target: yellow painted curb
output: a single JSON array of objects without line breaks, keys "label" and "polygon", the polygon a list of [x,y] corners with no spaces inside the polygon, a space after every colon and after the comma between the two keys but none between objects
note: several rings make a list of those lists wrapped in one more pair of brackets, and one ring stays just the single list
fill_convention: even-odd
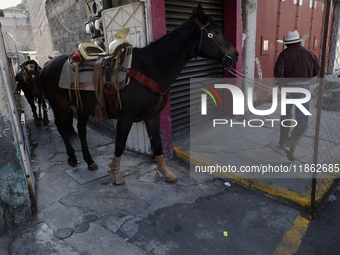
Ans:
[{"label": "yellow painted curb", "polygon": [[[294,191],[280,185],[262,179],[256,178],[246,174],[243,174],[241,179],[239,173],[237,176],[231,173],[225,173],[221,172],[219,174],[225,177],[232,179],[245,185],[253,187],[272,195],[288,199],[307,208],[311,207],[310,201],[311,193],[311,189],[305,193]],[[176,146],[174,149],[175,153],[181,158],[193,164],[207,166],[212,165],[216,165],[216,163],[192,153],[189,151],[182,148]],[[321,186],[320,183],[317,183],[316,190],[316,203],[320,203],[326,194],[330,189],[334,183],[335,179],[323,179],[327,180],[327,184]]]},{"label": "yellow painted curb", "polygon": [[310,221],[298,215],[289,231],[287,231],[279,245],[277,246],[275,251],[272,255],[286,255],[295,254],[295,253],[298,249],[301,243],[301,240],[305,233],[307,229],[310,222]]},{"label": "yellow painted curb", "polygon": [[[325,178],[318,180],[318,181],[316,185],[315,198],[315,204],[317,205],[321,204],[326,194],[330,191],[334,184],[336,179],[334,178]],[[310,197],[312,189],[309,189],[307,193],[304,194],[307,194],[305,195]],[[321,184],[322,181],[322,186]]]}]

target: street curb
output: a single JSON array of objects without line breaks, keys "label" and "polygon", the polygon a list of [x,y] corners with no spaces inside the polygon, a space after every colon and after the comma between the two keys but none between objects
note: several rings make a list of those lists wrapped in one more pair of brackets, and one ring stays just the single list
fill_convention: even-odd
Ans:
[{"label": "street curb", "polygon": [[[253,187],[257,189],[267,193],[271,195],[284,198],[294,202],[304,207],[309,209],[311,206],[311,189],[304,193],[299,192],[291,190],[283,186],[264,180],[265,179],[254,178],[251,176],[246,174],[242,174],[242,178],[231,173],[220,172],[219,175],[223,175],[224,177],[232,179],[248,187]],[[176,155],[182,159],[193,164],[198,165],[205,166],[216,165],[216,163],[204,158],[197,155],[189,151],[177,146],[173,148]],[[336,180],[332,178],[328,178],[327,185],[322,188],[321,185],[317,184],[316,189],[316,205],[320,204],[323,200],[325,196],[331,189],[335,181]]]}]

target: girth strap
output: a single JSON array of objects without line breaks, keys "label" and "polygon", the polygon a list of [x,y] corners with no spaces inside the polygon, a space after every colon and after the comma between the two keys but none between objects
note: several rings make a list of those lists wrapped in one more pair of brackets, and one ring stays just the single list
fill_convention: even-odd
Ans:
[{"label": "girth strap", "polygon": [[166,94],[169,90],[169,88],[167,89],[165,89],[160,85],[151,79],[147,77],[143,74],[139,72],[134,69],[128,69],[126,73],[126,75],[136,80],[162,96]]},{"label": "girth strap", "polygon": [[165,89],[160,85],[154,81],[143,74],[139,72],[134,69],[129,69],[126,71],[126,75],[136,80],[146,86],[160,95],[159,101],[158,104],[153,113],[151,116],[152,116],[158,112],[160,106],[164,96],[169,90],[169,88]]}]

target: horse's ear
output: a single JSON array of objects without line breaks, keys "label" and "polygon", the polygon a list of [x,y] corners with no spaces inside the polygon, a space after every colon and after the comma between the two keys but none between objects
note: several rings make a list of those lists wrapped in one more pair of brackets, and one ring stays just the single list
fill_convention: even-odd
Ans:
[{"label": "horse's ear", "polygon": [[197,7],[197,13],[199,17],[202,22],[204,21],[204,17],[205,15],[203,9],[201,5],[201,3],[199,3]]},{"label": "horse's ear", "polygon": [[36,66],[38,66],[38,64],[35,60],[31,60],[31,64],[32,63]]}]

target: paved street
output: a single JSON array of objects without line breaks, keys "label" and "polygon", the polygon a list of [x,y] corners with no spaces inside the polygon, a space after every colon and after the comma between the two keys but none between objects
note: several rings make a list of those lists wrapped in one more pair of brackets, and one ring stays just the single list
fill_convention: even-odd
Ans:
[{"label": "paved street", "polygon": [[75,135],[73,141],[80,163],[75,169],[68,165],[64,145],[52,120],[48,126],[35,127],[30,111],[26,110],[26,118],[34,139],[39,144],[33,151],[34,168],[37,174],[37,201],[38,213],[25,225],[14,228],[0,236],[0,254],[22,255],[27,254],[87,254],[91,255],[108,254],[292,254],[339,254],[340,246],[335,238],[339,235],[340,224],[337,217],[340,207],[340,192],[337,187],[331,197],[333,202],[327,202],[314,220],[310,223],[307,210],[291,201],[277,198],[253,188],[249,188],[232,180],[189,178],[189,165],[178,157],[167,161],[169,169],[177,175],[178,182],[174,184],[166,184],[157,172],[154,159],[125,151],[122,158],[122,172],[127,184],[115,187],[108,179],[108,163],[114,152],[114,140],[88,127],[88,143],[93,157],[100,169],[94,172],[88,171],[81,154],[79,139]]}]

